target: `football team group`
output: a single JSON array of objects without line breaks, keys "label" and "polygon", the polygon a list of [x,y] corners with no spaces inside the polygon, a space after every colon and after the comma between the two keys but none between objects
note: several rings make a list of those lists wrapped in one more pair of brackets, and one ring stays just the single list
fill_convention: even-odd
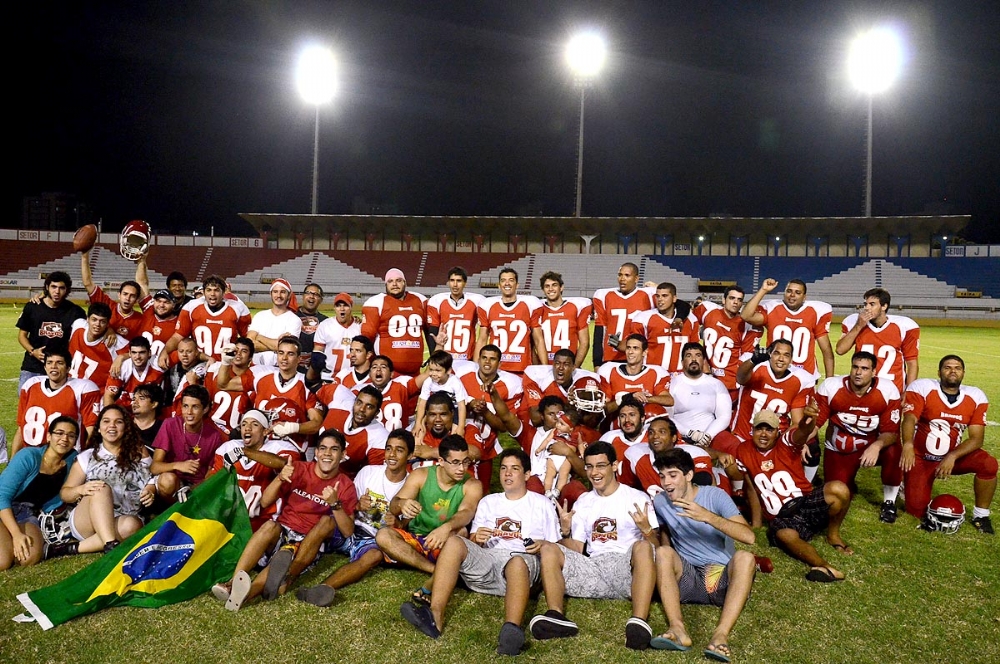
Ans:
[{"label": "football team group", "polygon": [[[748,299],[741,287],[728,287],[721,302],[679,300],[672,283],[640,285],[637,265],[622,264],[615,287],[598,290],[591,299],[563,296],[563,276],[549,271],[538,280],[545,298],[521,294],[517,271],[503,268],[494,298],[466,292],[467,274],[458,266],[448,273],[448,290],[428,298],[409,290],[401,270],[388,270],[384,292],[366,300],[356,320],[352,295],[336,293],[331,317],[319,312],[326,294],[315,282],[298,292],[282,278],[270,285],[271,308],[253,315],[222,278],[212,275],[190,295],[183,274],[170,274],[165,289],[150,292],[146,267],[148,244],[122,241],[123,254],[136,261],[136,278],[122,283],[115,300],[94,283],[88,250],[81,255],[87,311],[70,302],[71,278],[60,271],[47,276],[44,292],[26,304],[17,325],[24,356],[10,461],[0,477],[0,570],[68,554],[109,551],[215,471],[235,471],[254,531],[230,579],[212,591],[233,612],[251,600],[270,600],[294,588],[297,599],[322,607],[333,605],[336,591],[381,565],[414,567],[431,575],[401,606],[402,617],[430,638],[441,637],[450,596],[460,580],[468,589],[505,598],[497,652],[517,656],[526,646],[524,619],[532,592],[544,591],[544,610],[527,623],[533,639],[570,638],[579,630],[565,612],[565,597],[629,599],[633,614],[623,627],[627,648],[691,649],[680,606],[688,602],[719,606],[722,614],[703,655],[722,662],[731,658],[729,635],[750,594],[756,573],[772,571],[773,563],[733,544],[754,545],[754,527],[766,526],[767,541],[803,565],[808,582],[837,582],[845,575],[809,541],[823,534],[833,556],[854,554],[840,529],[855,495],[858,470],[879,465],[884,496],[870,513],[886,524],[896,523],[898,504],[924,529],[955,533],[966,520],[961,500],[932,491],[935,479],[972,473],[975,502],[969,524],[992,536],[991,509],[998,463],[983,447],[988,402],[983,390],[963,384],[965,364],[957,354],[934,359],[936,378],[919,378],[919,325],[890,312],[890,293],[873,287],[832,343],[830,304],[807,299],[805,282],[789,280],[781,298],[768,298],[780,284],[769,278]],[[297,578],[327,552],[346,558],[321,584],[296,587]],[[656,636],[649,624],[654,593],[662,604],[667,630]],[[835,375],[834,353],[851,357],[848,375]]]}]

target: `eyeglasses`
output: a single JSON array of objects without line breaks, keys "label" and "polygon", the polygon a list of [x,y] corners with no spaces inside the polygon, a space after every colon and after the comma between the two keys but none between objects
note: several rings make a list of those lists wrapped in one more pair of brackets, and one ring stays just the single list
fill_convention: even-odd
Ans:
[{"label": "eyeglasses", "polygon": [[602,462],[595,464],[585,464],[584,467],[585,471],[593,471],[591,470],[603,471],[610,467],[613,464]]},{"label": "eyeglasses", "polygon": [[305,296],[309,296],[322,297],[322,293],[310,291],[306,291],[302,294]]},{"label": "eyeglasses", "polygon": [[77,436],[77,432],[73,431],[55,430],[49,434],[54,438],[58,437],[65,438],[74,438]]},{"label": "eyeglasses", "polygon": [[467,469],[473,465],[473,460],[467,458],[463,460],[441,460],[442,462],[450,465],[454,468],[462,467]]}]

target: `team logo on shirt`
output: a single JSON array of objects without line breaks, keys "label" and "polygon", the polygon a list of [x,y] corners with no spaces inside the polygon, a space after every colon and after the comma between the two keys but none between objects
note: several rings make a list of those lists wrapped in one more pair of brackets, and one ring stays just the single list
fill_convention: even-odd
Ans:
[{"label": "team logo on shirt", "polygon": [[762,462],[761,467],[762,471],[768,472],[774,469],[774,462],[770,460],[766,460]]},{"label": "team logo on shirt", "polygon": [[521,539],[521,522],[512,519],[508,517],[501,517],[496,520],[496,526],[493,531],[493,536],[505,539]]},{"label": "team logo on shirt", "polygon": [[63,335],[63,329],[59,322],[53,322],[43,322],[40,328],[39,333],[40,336],[50,338],[61,338]]},{"label": "team logo on shirt", "polygon": [[600,517],[593,523],[591,540],[595,542],[605,542],[618,539],[617,526],[616,519],[608,517]]}]

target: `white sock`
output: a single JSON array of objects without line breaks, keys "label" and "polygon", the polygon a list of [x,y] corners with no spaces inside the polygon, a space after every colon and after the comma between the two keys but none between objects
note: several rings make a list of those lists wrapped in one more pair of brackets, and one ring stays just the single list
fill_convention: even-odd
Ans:
[{"label": "white sock", "polygon": [[895,503],[899,492],[899,485],[895,486],[883,485],[883,495],[884,501]]},{"label": "white sock", "polygon": [[733,491],[738,491],[743,490],[744,480],[731,480],[731,486]]},{"label": "white sock", "polygon": [[973,518],[977,518],[986,517],[990,516],[990,509],[986,508],[974,507],[973,512]]},{"label": "white sock", "polygon": [[818,466],[805,466],[804,468],[806,479],[811,483],[817,474],[818,470]]}]

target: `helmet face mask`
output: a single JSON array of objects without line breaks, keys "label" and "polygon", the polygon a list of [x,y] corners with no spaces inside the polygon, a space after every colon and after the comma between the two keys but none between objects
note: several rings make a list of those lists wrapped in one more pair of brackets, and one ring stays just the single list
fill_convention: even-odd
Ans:
[{"label": "helmet face mask", "polygon": [[574,390],[569,394],[570,403],[579,411],[591,413],[604,413],[605,395],[600,389],[586,389],[584,390]]},{"label": "helmet face mask", "polygon": [[948,494],[943,494],[934,498],[928,506],[925,521],[927,530],[949,534],[955,534],[965,519],[965,508],[962,502],[955,496]]},{"label": "helmet face mask", "polygon": [[120,250],[123,257],[134,262],[142,258],[148,252],[151,235],[151,231],[148,223],[142,220],[132,220],[123,229],[120,235]]}]

